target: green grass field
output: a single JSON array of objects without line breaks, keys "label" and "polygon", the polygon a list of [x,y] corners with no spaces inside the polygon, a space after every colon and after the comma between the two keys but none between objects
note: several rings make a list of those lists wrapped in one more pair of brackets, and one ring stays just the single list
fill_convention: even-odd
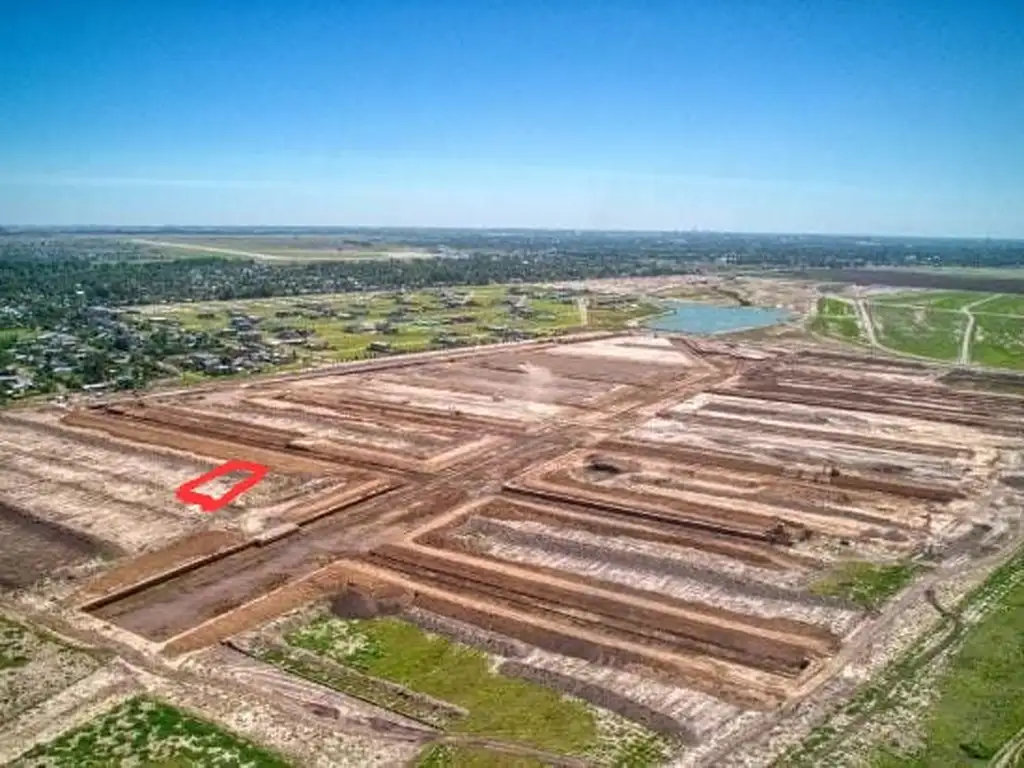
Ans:
[{"label": "green grass field", "polygon": [[971,349],[972,362],[994,367],[1017,369],[1024,369],[1024,318],[977,314]]},{"label": "green grass field", "polygon": [[870,310],[877,337],[882,345],[896,351],[928,358],[951,361],[957,359],[963,334],[966,329],[967,317],[961,312],[937,311],[923,307],[900,307],[872,304]]},{"label": "green grass field", "polygon": [[1001,294],[979,306],[973,311],[977,314],[999,314],[1016,315],[1024,317],[1024,295],[1018,294]]},{"label": "green grass field", "polygon": [[[1024,296],[960,291],[929,291],[925,290],[878,294],[871,298],[869,308],[877,338],[883,346],[896,352],[943,361],[957,361],[969,318],[961,309],[967,308],[977,318],[970,346],[971,362],[983,366],[1024,370]],[[864,334],[852,305],[830,297],[819,298],[817,313],[809,328],[814,332],[844,341],[864,342]]]},{"label": "green grass field", "polygon": [[856,308],[850,303],[839,299],[828,297],[823,297],[818,300],[817,313],[811,325],[811,330],[824,335],[854,341],[861,339],[862,333],[857,317]]},{"label": "green grass field", "polygon": [[545,768],[548,764],[534,758],[502,753],[480,748],[441,744],[427,748],[418,763],[418,768]]},{"label": "green grass field", "polygon": [[868,562],[852,561],[841,564],[830,573],[811,585],[810,591],[816,594],[840,597],[847,599],[867,609],[873,609],[878,607],[908,584],[919,569],[911,564],[879,565]]},{"label": "green grass field", "polygon": [[[1002,746],[1024,727],[1024,583],[1020,583],[1002,602],[1000,608],[969,632],[939,686],[938,698],[928,712],[924,733],[924,747],[914,755],[900,755],[888,750],[881,750],[872,763],[879,768],[987,765]],[[1020,766],[1021,761],[1009,764]]]},{"label": "green grass field", "polygon": [[[365,674],[399,684],[467,710],[469,715],[450,724],[451,731],[523,744],[551,752],[586,756],[602,765],[655,766],[666,759],[667,745],[661,738],[639,726],[606,712],[600,719],[590,705],[531,682],[501,676],[492,670],[489,656],[475,649],[426,633],[414,625],[397,619],[345,620],[323,616],[286,635],[287,642]],[[423,753],[421,765],[502,765],[506,763],[468,762],[443,762],[452,759],[449,748],[430,747]]]},{"label": "green grass field", "polygon": [[247,766],[251,768],[286,768],[290,764],[276,754],[225,731],[210,723],[156,700],[144,697],[136,697],[49,743],[36,747],[10,765],[25,768],[37,766],[51,768],[104,768],[121,765],[164,766]]}]

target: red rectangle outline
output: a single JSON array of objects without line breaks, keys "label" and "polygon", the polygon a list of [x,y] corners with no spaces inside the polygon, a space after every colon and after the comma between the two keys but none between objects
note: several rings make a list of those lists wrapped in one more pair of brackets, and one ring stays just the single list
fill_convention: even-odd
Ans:
[{"label": "red rectangle outline", "polygon": [[[213,513],[259,483],[268,472],[268,466],[237,459],[232,459],[206,473],[184,483],[177,489],[175,495],[182,503],[199,505],[204,512]],[[220,497],[212,497],[194,489],[218,477],[240,471],[249,472],[250,476],[238,482]]]}]

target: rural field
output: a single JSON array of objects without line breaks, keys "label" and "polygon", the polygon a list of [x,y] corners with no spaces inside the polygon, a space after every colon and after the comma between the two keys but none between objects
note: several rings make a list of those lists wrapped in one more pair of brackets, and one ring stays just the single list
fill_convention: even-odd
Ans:
[{"label": "rural field", "polygon": [[[249,765],[611,766],[820,764],[823,753],[901,759],[953,753],[963,741],[982,753],[1016,754],[1013,709],[1004,707],[963,736],[946,691],[965,685],[983,697],[991,683],[976,663],[1000,670],[1013,650],[974,639],[1005,634],[1021,575],[1019,511],[1023,497],[1024,397],[999,391],[1001,375],[971,370],[969,383],[926,361],[840,352],[805,340],[755,345],[720,339],[598,330],[607,311],[617,324],[644,304],[615,295],[607,304],[591,296],[589,331],[491,346],[457,347],[163,392],[13,409],[2,414],[2,505],[5,675],[21,693],[7,711],[0,760],[25,765],[77,765],[87,751],[156,764],[223,759]],[[582,309],[558,298],[561,288],[325,297],[331,311],[386,318],[408,304],[428,307],[416,317],[477,313],[472,323],[554,322]],[[935,694],[935,711],[915,726],[918,742],[862,740],[843,718],[899,710],[896,681],[921,677]],[[267,468],[255,486],[212,513],[176,498],[176,489],[233,459]],[[239,310],[232,304],[174,305],[146,311],[216,328],[243,314],[268,322],[309,322],[304,305],[256,301]],[[859,330],[864,308],[836,297],[817,315]],[[238,474],[202,486],[216,497],[239,480]],[[866,686],[887,694],[865,709]]]},{"label": "rural field", "polygon": [[881,351],[969,366],[973,365],[997,368],[1024,369],[1024,295],[954,291],[917,290],[870,293],[862,298],[843,295],[826,296],[819,299],[817,310],[810,326],[815,333],[840,340],[862,343],[866,340]]}]

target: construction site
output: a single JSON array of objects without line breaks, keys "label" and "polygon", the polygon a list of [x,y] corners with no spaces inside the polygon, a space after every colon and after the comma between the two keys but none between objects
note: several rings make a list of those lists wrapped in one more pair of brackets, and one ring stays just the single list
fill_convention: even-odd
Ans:
[{"label": "construction site", "polygon": [[[374,360],[293,374],[58,407],[19,408],[0,415],[0,583],[9,609],[88,646],[105,648],[170,685],[182,685],[197,662],[227,652],[235,640],[316,603],[353,595],[390,604],[400,615],[461,629],[462,637],[520,648],[519,664],[606,690],[642,709],[661,732],[675,735],[673,765],[724,765],[813,698],[836,687],[871,641],[905,632],[910,602],[872,607],[813,587],[843,562],[913,563],[936,573],[1001,553],[1016,543],[1021,495],[1024,397],[946,382],[947,371],[922,362],[849,354],[809,346],[771,347],[638,333],[602,334]],[[213,514],[181,502],[175,489],[232,459],[267,467],[263,480]],[[54,731],[25,723],[3,755],[12,759]],[[370,744],[431,739],[377,727],[360,735]],[[231,487],[229,475],[202,488],[213,497]],[[279,687],[260,692],[269,702],[283,695]],[[344,730],[344,719],[323,727]]]}]

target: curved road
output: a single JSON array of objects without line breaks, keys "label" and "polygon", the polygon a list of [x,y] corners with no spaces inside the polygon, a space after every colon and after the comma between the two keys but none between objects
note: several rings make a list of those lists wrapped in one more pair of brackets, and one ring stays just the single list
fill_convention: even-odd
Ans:
[{"label": "curved road", "polygon": [[971,361],[970,349],[974,333],[976,321],[975,315],[970,311],[976,307],[1000,297],[1002,294],[995,294],[963,306],[959,310],[967,315],[968,321],[962,338],[960,350],[957,362],[958,365],[969,365]]},{"label": "curved road", "polygon": [[[840,296],[831,297],[852,305],[856,311],[858,322],[864,331],[868,341],[871,346],[887,353],[901,356],[933,361],[934,359],[889,348],[878,340],[866,300],[861,298],[853,299]],[[981,305],[1001,297],[1003,294],[993,294],[966,305],[956,310],[947,310],[953,312],[959,312],[967,315],[967,323],[962,336],[959,353],[956,364],[965,366],[971,364],[971,348],[977,319],[971,310]]]}]

